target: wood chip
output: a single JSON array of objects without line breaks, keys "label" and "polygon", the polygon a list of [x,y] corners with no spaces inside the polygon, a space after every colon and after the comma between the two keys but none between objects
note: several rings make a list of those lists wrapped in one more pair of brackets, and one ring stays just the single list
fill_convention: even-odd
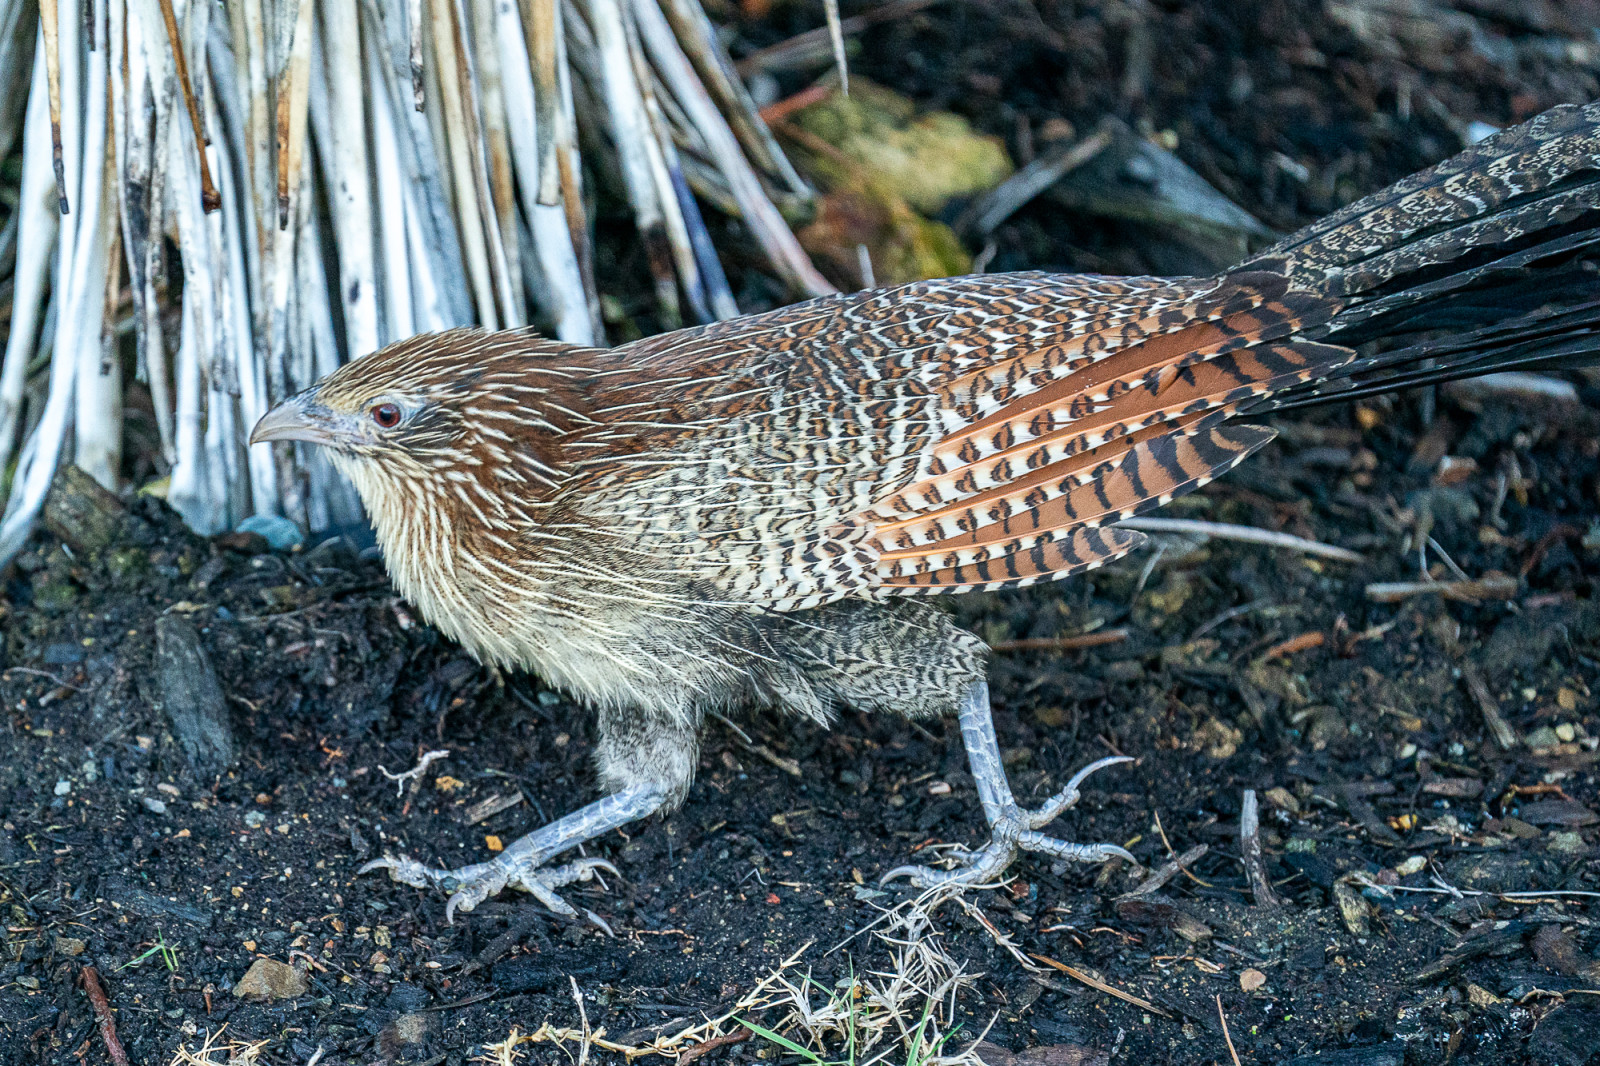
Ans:
[{"label": "wood chip", "polygon": [[1497,745],[1503,750],[1512,750],[1517,744],[1516,735],[1501,715],[1497,703],[1477,667],[1471,663],[1463,661],[1461,665],[1462,677],[1487,726]]},{"label": "wood chip", "polygon": [[1271,887],[1270,880],[1266,873],[1259,835],[1259,810],[1256,792],[1252,789],[1245,789],[1243,795],[1240,823],[1241,854],[1251,886],[1253,897],[1257,906],[1268,909],[1277,909],[1280,904]]},{"label": "wood chip", "polygon": [[475,825],[495,815],[518,805],[523,801],[522,792],[517,792],[493,796],[468,807],[463,816],[466,824]]}]

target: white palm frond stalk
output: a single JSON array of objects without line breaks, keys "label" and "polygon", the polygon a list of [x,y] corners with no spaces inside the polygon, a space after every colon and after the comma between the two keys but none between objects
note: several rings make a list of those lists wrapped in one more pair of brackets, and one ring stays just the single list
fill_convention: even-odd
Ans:
[{"label": "white palm frond stalk", "polygon": [[[111,489],[120,487],[130,389],[148,391],[152,460],[171,504],[202,534],[231,529],[250,516],[278,516],[315,531],[360,521],[354,496],[313,450],[246,448],[248,428],[273,403],[340,365],[414,333],[465,325],[539,327],[568,342],[604,344],[586,182],[611,190],[631,209],[662,322],[709,321],[738,313],[700,205],[735,214],[758,260],[798,298],[831,291],[796,242],[777,205],[803,206],[811,195],[761,120],[697,0],[230,0],[14,0],[0,4],[0,163],[20,153],[20,200],[0,227],[0,308],[10,305],[0,378],[0,467],[10,476],[0,535],[0,564],[24,544],[61,462],[73,462]],[[118,336],[131,334],[137,357],[124,381]]]}]

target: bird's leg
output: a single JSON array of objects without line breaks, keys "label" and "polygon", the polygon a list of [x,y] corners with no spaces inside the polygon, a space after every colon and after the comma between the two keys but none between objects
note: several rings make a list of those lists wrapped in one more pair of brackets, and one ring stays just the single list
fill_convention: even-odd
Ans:
[{"label": "bird's leg", "polygon": [[470,911],[479,903],[509,886],[529,891],[552,911],[572,918],[576,913],[554,890],[574,882],[590,880],[596,868],[616,873],[614,866],[602,859],[583,859],[545,870],[542,863],[558,854],[627,823],[654,813],[668,801],[663,789],[638,784],[612,793],[517,840],[492,860],[451,870],[431,868],[406,856],[386,856],[362,866],[361,873],[386,868],[393,880],[417,887],[434,887],[451,893],[447,906],[447,921],[452,921],[455,910]]},{"label": "bird's leg", "polygon": [[959,719],[964,744],[983,809],[992,830],[990,842],[979,851],[967,853],[961,866],[948,872],[915,865],[898,866],[882,877],[883,882],[904,876],[922,888],[946,883],[981,884],[1001,873],[1021,851],[1039,852],[1070,861],[1100,862],[1115,855],[1135,862],[1131,853],[1113,844],[1074,844],[1051,837],[1037,831],[1079,800],[1078,786],[1093,772],[1111,765],[1132,761],[1126,757],[1106,757],[1079,770],[1062,790],[1036,810],[1025,810],[1016,803],[1005,773],[992,720],[987,682],[974,683],[961,704]]}]

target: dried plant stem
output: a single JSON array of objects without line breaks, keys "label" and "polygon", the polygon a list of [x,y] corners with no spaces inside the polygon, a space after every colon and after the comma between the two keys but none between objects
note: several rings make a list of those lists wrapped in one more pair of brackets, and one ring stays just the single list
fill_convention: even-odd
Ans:
[{"label": "dried plant stem", "polygon": [[381,347],[373,239],[372,194],[369,165],[356,0],[320,0],[322,68],[312,79],[311,108],[320,159],[330,174],[324,184],[335,203],[330,204],[338,262],[340,292],[344,294],[344,323],[351,357],[370,353]]},{"label": "dried plant stem", "polygon": [[70,211],[61,124],[62,92],[60,61],[59,13],[57,0],[39,0],[42,36],[42,50],[45,61],[48,83],[49,115],[53,146],[52,153],[60,214],[67,215]]},{"label": "dried plant stem", "polygon": [[158,0],[159,5],[166,29],[179,84],[190,120],[196,144],[200,146],[199,165],[203,207],[208,213],[220,208],[220,196],[214,184],[203,148],[205,143],[202,124],[178,28],[172,0]]},{"label": "dried plant stem", "polygon": [[463,83],[456,49],[455,0],[428,0],[441,111],[453,133],[448,142],[449,175],[456,205],[456,221],[480,323],[490,330],[500,327],[490,255],[479,206],[478,189],[468,138],[461,88]]},{"label": "dried plant stem", "polygon": [[289,226],[292,192],[299,184],[291,180],[299,176],[306,131],[312,28],[313,0],[296,0],[297,12],[289,58],[279,79],[277,90],[277,140],[278,150],[277,195],[278,229],[283,230]]},{"label": "dried plant stem", "polygon": [[810,295],[822,295],[835,290],[816,270],[762,188],[753,170],[672,33],[670,27],[655,0],[631,0],[643,45],[655,70],[705,141],[709,153],[728,183],[743,218],[776,268],[783,270],[791,284]]},{"label": "dried plant stem", "polygon": [[32,85],[24,121],[24,162],[20,198],[16,210],[19,219],[11,321],[0,378],[0,470],[9,464],[20,418],[27,375],[45,308],[44,300],[59,220],[57,191],[53,173],[53,139],[47,94],[43,91],[46,78],[46,55],[42,44],[34,57]]},{"label": "dried plant stem", "polygon": [[1343,548],[1276,531],[1232,524],[1160,517],[1137,517],[1123,520],[1117,523],[1120,527],[1146,532],[1204,536],[1272,546],[1345,562],[1355,563],[1365,561],[1360,554]]},{"label": "dried plant stem", "polygon": [[695,0],[661,0],[661,7],[685,53],[705,86],[716,101],[752,162],[763,171],[777,177],[794,197],[807,202],[813,197],[812,191],[795,169],[760,116],[752,98],[740,80],[704,11]]},{"label": "dried plant stem", "polygon": [[617,153],[625,190],[631,205],[655,285],[657,303],[665,319],[676,325],[680,316],[663,200],[653,157],[652,148],[656,143],[635,71],[619,0],[576,0],[586,17],[598,58],[602,94],[611,124],[612,143]]},{"label": "dried plant stem", "polygon": [[[577,343],[594,344],[597,336],[588,308],[588,297],[564,214],[558,203],[543,203],[539,195],[539,180],[524,180],[516,185],[527,228],[532,289],[554,324],[558,338]],[[555,124],[555,83],[541,89],[538,63],[530,57],[525,38],[530,26],[530,4],[519,5],[520,17],[500,4],[494,35],[498,38],[509,150],[514,171],[542,178],[544,145],[554,146],[553,136],[544,123]],[[559,176],[550,155],[551,172],[559,201]],[[541,93],[550,95],[548,114]]]}]

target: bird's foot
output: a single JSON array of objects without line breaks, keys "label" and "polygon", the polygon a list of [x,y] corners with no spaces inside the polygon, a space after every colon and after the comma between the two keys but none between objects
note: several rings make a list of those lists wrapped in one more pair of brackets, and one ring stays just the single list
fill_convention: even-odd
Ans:
[{"label": "bird's foot", "polygon": [[447,922],[452,923],[455,911],[470,912],[480,903],[508,887],[530,892],[551,911],[566,917],[577,917],[577,912],[554,891],[572,883],[590,881],[598,869],[620,876],[612,864],[600,858],[583,859],[552,868],[540,867],[537,855],[504,855],[493,860],[452,870],[432,868],[404,855],[389,856],[369,862],[361,868],[360,873],[381,869],[387,870],[392,880],[421,888],[434,888],[451,893],[446,908]]},{"label": "bird's foot", "polygon": [[1113,857],[1137,862],[1128,851],[1114,844],[1077,844],[1051,837],[1039,831],[1080,799],[1079,786],[1091,774],[1108,766],[1133,761],[1126,757],[1107,757],[1082,768],[1062,790],[1036,810],[1026,810],[1012,801],[1005,804],[993,822],[990,842],[978,851],[961,853],[956,869],[942,870],[916,865],[904,865],[891,870],[881,878],[880,885],[904,876],[920,889],[949,884],[975,885],[987,883],[1004,871],[1021,851],[1039,852],[1066,861],[1097,863]]}]

